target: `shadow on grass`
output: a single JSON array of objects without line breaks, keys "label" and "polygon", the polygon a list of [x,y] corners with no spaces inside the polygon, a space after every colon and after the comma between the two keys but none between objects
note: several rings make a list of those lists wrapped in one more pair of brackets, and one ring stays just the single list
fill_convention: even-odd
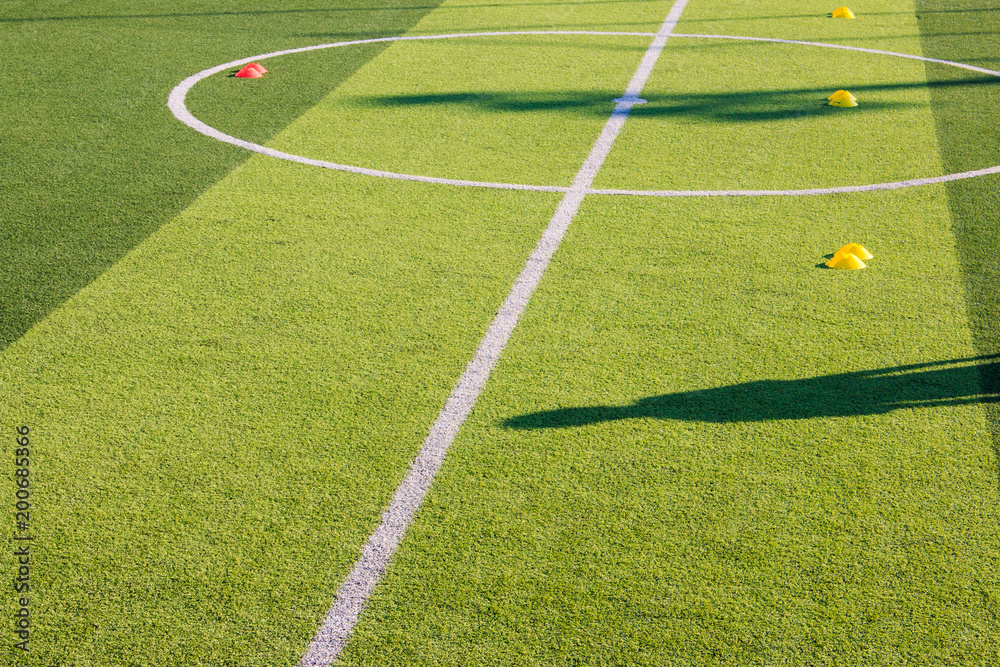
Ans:
[{"label": "shadow on grass", "polygon": [[[367,4],[360,6],[315,8],[224,10],[205,12],[181,12],[44,16],[1,17],[0,23],[12,23],[42,21],[101,21],[176,18],[210,18],[243,17],[301,14],[328,14],[349,12],[430,10],[439,8],[437,3],[432,2],[425,5],[395,6],[380,6]],[[444,10],[503,8],[515,6],[536,6],[626,4],[634,4],[637,0],[585,0],[581,2],[570,0],[558,0],[554,2],[528,2],[501,4],[458,4],[439,7]],[[686,19],[686,23],[711,23],[727,21],[742,21],[781,20],[805,18],[830,18],[830,12],[823,14],[815,14],[715,17],[708,19]],[[977,8],[942,10],[924,10],[917,14],[971,13],[996,12],[999,8]],[[887,16],[909,14],[911,12],[864,12],[863,16]]]},{"label": "shadow on grass", "polygon": [[715,423],[754,422],[884,414],[894,410],[1000,402],[1000,354],[792,380],[760,380],[729,386],[665,394],[644,398],[625,406],[585,406],[543,411],[510,418],[501,423],[505,427],[522,430],[577,427],[604,422],[644,418]]},{"label": "shadow on grass", "polygon": [[[633,117],[692,117],[705,120],[748,122],[780,120],[845,112],[827,105],[825,99],[832,89],[786,89],[766,91],[694,94],[642,95],[648,103],[633,107],[630,113]],[[372,107],[409,107],[454,106],[485,113],[568,111],[582,114],[608,116],[615,106],[613,100],[621,95],[620,91],[581,90],[571,92],[543,93],[472,92],[363,97],[357,98],[357,105]],[[1000,78],[985,76],[958,80],[856,86],[846,85],[854,94],[863,100],[865,94],[874,92],[945,87],[1000,86]],[[848,111],[862,114],[912,107],[911,103],[870,101]]]},{"label": "shadow on grass", "polygon": [[[995,288],[1000,281],[1000,183],[996,178],[979,178],[951,182],[945,186],[965,288],[970,331],[980,354],[1000,353],[1000,292]],[[1000,7],[982,8],[976,0],[918,0],[915,4],[923,54],[928,57],[977,64],[992,70],[1000,69],[1000,50],[996,47],[1000,32]],[[994,88],[938,88],[930,91],[931,106],[935,118],[939,150],[945,171],[972,161],[997,163],[1000,132],[996,114],[1000,97]],[[997,459],[1000,463],[1000,403],[992,403],[985,407]],[[928,77],[936,77],[943,68],[926,62]]]},{"label": "shadow on grass", "polygon": [[[322,13],[278,8],[300,2],[277,0],[266,4],[266,27],[256,21],[220,32],[217,21],[184,21],[181,32],[169,20],[145,25],[121,15],[85,35],[73,21],[54,19],[41,30],[21,25],[22,19],[0,18],[0,34],[17,36],[12,50],[4,40],[0,138],[0,298],[0,352],[114,264],[252,154],[205,138],[170,117],[166,97],[183,76],[214,62],[224,62],[237,53],[256,53],[289,45],[296,35],[326,22]],[[382,42],[346,52],[326,69],[323,77],[299,76],[299,85],[260,107],[269,114],[253,118],[253,129],[245,137],[264,144],[388,45]],[[331,15],[346,39],[403,35],[435,6],[439,0],[385,0],[401,10],[387,13],[350,0],[360,11]],[[11,15],[29,4],[53,11],[96,3],[1,3],[0,15]],[[224,117],[241,107],[209,98],[202,108]],[[137,2],[104,3],[122,15],[125,7],[149,10],[169,3]],[[84,76],[49,75],[77,71],[90,54],[99,54]],[[229,10],[253,9],[261,4],[239,1],[224,3]],[[323,4],[345,6],[347,0]]]},{"label": "shadow on grass", "polygon": [[[119,14],[105,14],[0,18],[0,23],[40,21],[87,21],[180,18],[213,18],[288,15],[330,14],[349,12],[358,12],[427,11],[439,8],[439,2],[431,2],[422,5],[381,6],[371,3],[363,3],[356,6],[315,8],[226,10],[204,12],[178,12]],[[580,2],[566,0],[553,2],[534,2],[502,4],[464,5],[450,5],[440,9],[473,9],[496,8],[515,6],[534,6],[596,4],[631,4],[636,0],[587,0]]]}]

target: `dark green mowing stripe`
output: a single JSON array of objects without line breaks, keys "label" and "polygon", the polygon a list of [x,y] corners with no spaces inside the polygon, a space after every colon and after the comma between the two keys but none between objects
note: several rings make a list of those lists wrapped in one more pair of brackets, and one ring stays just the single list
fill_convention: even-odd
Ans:
[{"label": "dark green mowing stripe", "polygon": [[[968,312],[975,346],[983,355],[1000,353],[1000,176],[990,176],[947,183],[948,200],[965,287]],[[931,85],[930,93],[944,171],[953,172],[1000,164],[1000,84],[1000,80],[989,85]],[[924,56],[957,61],[1000,71],[1000,3],[995,0],[916,0],[916,7]],[[927,63],[928,81],[965,81],[972,74],[944,66]],[[986,408],[998,464],[998,485],[1000,481],[1000,404],[989,403]],[[1000,391],[1000,371],[997,364],[981,364],[983,392],[994,395]]]},{"label": "dark green mowing stripe", "polygon": [[[295,1],[227,3],[225,12],[202,0],[133,0],[116,4],[117,15],[109,15],[104,4],[81,2],[64,7],[67,16],[52,15],[60,8],[40,7],[25,15],[27,3],[0,5],[0,44],[4,45],[0,73],[4,88],[0,104],[0,350],[7,348],[34,324],[105,271],[228,172],[250,156],[248,152],[207,139],[174,120],[165,106],[168,93],[184,77],[214,64],[269,51],[318,43],[404,34],[442,0],[331,0],[305,10]],[[338,61],[327,64],[322,78],[299,77],[297,88],[257,118],[248,139],[264,143],[387,46],[376,44],[340,52]],[[223,96],[201,103],[209,115],[223,114],[232,98]]]}]

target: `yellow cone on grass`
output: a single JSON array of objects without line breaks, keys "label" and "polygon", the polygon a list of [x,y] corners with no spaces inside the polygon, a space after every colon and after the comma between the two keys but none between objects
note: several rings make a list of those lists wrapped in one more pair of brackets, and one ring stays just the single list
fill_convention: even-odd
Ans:
[{"label": "yellow cone on grass", "polygon": [[845,7],[839,7],[832,12],[831,15],[834,18],[838,18],[853,19],[856,17],[853,13],[849,8]]},{"label": "yellow cone on grass", "polygon": [[830,106],[847,107],[858,107],[857,98],[847,90],[838,90],[827,98]]},{"label": "yellow cone on grass", "polygon": [[846,90],[839,90],[828,96],[827,100],[832,101],[834,100],[849,99],[856,101],[856,98],[853,94]]},{"label": "yellow cone on grass", "polygon": [[835,255],[831,260],[826,263],[827,268],[840,269],[853,270],[866,268],[866,264],[855,255],[847,253],[842,255]]},{"label": "yellow cone on grass", "polygon": [[873,258],[873,255],[864,247],[856,243],[849,243],[836,252],[839,254],[852,254],[863,260],[869,260]]},{"label": "yellow cone on grass", "polygon": [[825,264],[828,268],[853,270],[867,268],[863,260],[873,259],[873,255],[864,247],[856,243],[849,243],[836,252],[834,256]]}]

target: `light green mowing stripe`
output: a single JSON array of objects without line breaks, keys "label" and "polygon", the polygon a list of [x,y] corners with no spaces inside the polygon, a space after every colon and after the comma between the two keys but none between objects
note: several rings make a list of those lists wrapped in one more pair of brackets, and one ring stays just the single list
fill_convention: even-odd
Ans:
[{"label": "light green mowing stripe", "polygon": [[[8,0],[0,3],[0,79],[5,83],[0,105],[0,336],[2,349],[186,207],[249,154],[222,144],[212,145],[172,120],[163,100],[184,74],[242,54],[314,44],[319,40],[352,39],[401,34],[437,5],[437,0],[265,0],[62,0],[55,2]],[[372,44],[318,67],[300,67],[290,58],[267,78],[236,86],[227,78],[201,99],[196,111],[209,122],[222,121],[255,141],[267,141],[382,49],[383,44]],[[247,90],[271,92],[266,98],[247,98]]]},{"label": "light green mowing stripe", "polygon": [[[942,188],[822,198],[682,201],[589,197],[460,439],[341,662],[348,664],[928,664],[992,665],[1000,660],[996,462],[984,426],[977,366],[996,362],[974,357]],[[30,665],[289,665],[299,657],[557,203],[558,196],[388,183],[255,157],[0,355],[0,416],[12,449],[15,424],[32,427],[32,653],[3,652]],[[575,37],[391,46],[272,144],[441,173],[475,171],[503,181],[571,178],[611,108],[644,49],[643,39]],[[670,179],[870,177],[908,165],[939,171],[926,93],[909,67],[860,55],[866,65],[851,70],[894,120],[897,134],[866,108],[841,110],[878,128],[850,160],[816,171],[804,142],[828,139],[822,124],[853,117],[805,113],[799,133],[783,134],[782,116],[756,122],[700,107],[676,118],[650,114],[622,137],[607,183]],[[891,2],[852,22],[825,20],[826,4],[691,1],[687,31],[829,41],[920,53],[911,5]],[[681,77],[665,53],[655,73],[661,101],[742,90],[734,101],[744,112],[787,110],[794,99],[755,95],[789,88],[765,62],[791,63],[800,88],[829,65],[825,52],[677,40],[667,49],[693,66]],[[448,4],[417,27],[421,34],[487,29],[657,29],[667,3],[497,4]],[[822,270],[823,257],[851,239],[867,244],[877,256],[862,273]],[[688,163],[679,149],[698,125],[714,125],[728,141],[719,147],[688,142]],[[740,171],[717,159],[715,148],[755,160],[757,169]],[[723,77],[751,65],[773,78]],[[10,620],[17,601],[4,594],[0,612]],[[12,551],[4,550],[0,570],[16,572]],[[295,60],[323,67],[321,53]],[[907,85],[879,91],[881,79]]]},{"label": "light green mowing stripe", "polygon": [[322,625],[299,665],[328,665],[335,662],[348,641],[367,601],[391,563],[392,558],[434,480],[453,441],[475,404],[502,352],[580,206],[634,105],[644,103],[639,97],[666,43],[677,24],[688,0],[676,0],[640,62],[622,96],[573,180],[572,186],[559,203],[546,228],[470,361],[431,428],[405,479],[399,486],[379,525],[366,542],[351,573],[341,586]]},{"label": "light green mowing stripe", "polygon": [[[907,191],[823,197],[652,201],[638,198],[587,198],[473,414],[468,420],[384,582],[342,656],[343,664],[842,665],[993,665],[1000,659],[998,467],[979,402],[997,400],[979,385],[979,368],[998,361],[975,356],[943,187],[931,186]],[[638,179],[696,179],[734,188],[726,176],[763,184],[773,179],[875,178],[896,168],[943,174],[921,69],[887,60],[840,61],[834,69],[866,88],[874,109],[816,111],[819,100],[784,92],[831,85],[826,53],[675,40],[668,45],[649,87],[661,86],[662,100],[701,96],[681,114],[652,114],[627,126],[598,179],[615,188]],[[815,3],[715,3],[693,0],[678,30],[838,42],[921,54],[911,3],[879,4],[877,17],[840,22],[823,17],[832,7]],[[841,272],[820,268],[827,256],[849,240],[866,244],[876,255],[865,271]],[[842,162],[828,162],[830,143],[839,135],[849,148]]]},{"label": "light green mowing stripe", "polygon": [[[656,32],[673,3],[660,0],[563,1],[534,3],[487,0],[453,0],[441,4],[436,11],[428,13],[408,34],[433,34],[468,31],[542,30],[551,29],[576,30]],[[603,50],[624,55],[632,51],[638,59],[646,49],[646,45],[622,49],[613,45],[606,45]],[[597,83],[597,77],[584,77],[576,80],[582,92],[588,90],[587,84]]]},{"label": "light green mowing stripe", "polygon": [[553,205],[542,196],[463,194],[411,186],[371,188],[369,183],[256,158],[3,354],[3,423],[32,427],[33,521],[32,618],[35,622],[31,658],[41,664],[277,665],[295,662],[461,369]]},{"label": "light green mowing stripe", "polygon": [[[374,524],[554,205],[547,195],[493,194],[380,183],[254,158],[4,353],[0,375],[3,424],[30,426],[32,438],[32,664],[283,665],[295,664]],[[12,595],[2,598],[4,615],[11,619]],[[5,549],[3,571],[12,572],[12,553]]]},{"label": "light green mowing stripe", "polygon": [[[110,270],[5,350],[0,360],[0,422],[29,425],[32,439],[31,654],[4,647],[5,655],[40,665],[285,665],[297,662],[335,593],[559,200],[545,193],[496,193],[372,180],[257,157],[249,160]],[[585,154],[605,119],[585,116],[564,126],[554,121],[564,110],[542,106],[499,128],[492,110],[417,109],[402,141],[396,128],[373,126],[362,139],[368,155],[394,160],[401,147],[419,161],[431,148],[420,141],[457,122],[469,122],[469,131],[434,140],[433,151],[496,168],[475,150],[492,150],[488,132],[514,132],[538,158],[510,159],[499,177],[557,177],[567,169],[562,151]],[[541,78],[547,90],[576,90],[582,72],[621,91],[636,63],[591,56],[576,43],[542,43],[553,69]],[[414,53],[390,47],[332,98],[350,115],[384,108],[358,97],[396,95],[401,80],[385,76]],[[314,125],[311,113],[274,142],[332,145],[345,129],[341,124]],[[492,66],[509,71],[523,55],[505,44],[493,52]],[[423,90],[435,95],[452,82],[428,67]],[[17,601],[4,595],[0,612],[11,619]],[[429,64],[448,61],[448,53],[421,52]],[[4,572],[15,571],[9,549],[0,560]],[[486,71],[484,87],[494,89],[499,79]],[[624,38],[615,45],[628,50],[637,42]]]}]

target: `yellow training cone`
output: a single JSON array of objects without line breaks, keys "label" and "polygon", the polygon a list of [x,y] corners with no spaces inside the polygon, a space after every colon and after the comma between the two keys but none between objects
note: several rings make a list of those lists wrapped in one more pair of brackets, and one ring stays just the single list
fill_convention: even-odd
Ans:
[{"label": "yellow training cone", "polygon": [[849,99],[856,102],[856,97],[847,90],[839,90],[827,97],[826,99],[830,101]]},{"label": "yellow training cone", "polygon": [[848,253],[836,255],[825,264],[828,268],[853,270],[866,268],[864,262],[855,255]]},{"label": "yellow training cone", "polygon": [[842,107],[857,107],[858,105],[857,99],[847,91],[842,91],[847,94],[842,95],[834,94],[835,99],[831,99],[829,102],[829,106]]},{"label": "yellow training cone", "polygon": [[853,13],[849,8],[845,7],[839,7],[832,12],[831,15],[832,18],[838,18],[853,19],[856,17]]},{"label": "yellow training cone", "polygon": [[851,243],[844,246],[836,253],[837,255],[850,254],[857,256],[860,260],[869,260],[873,258],[873,255],[864,247],[856,243]]}]

